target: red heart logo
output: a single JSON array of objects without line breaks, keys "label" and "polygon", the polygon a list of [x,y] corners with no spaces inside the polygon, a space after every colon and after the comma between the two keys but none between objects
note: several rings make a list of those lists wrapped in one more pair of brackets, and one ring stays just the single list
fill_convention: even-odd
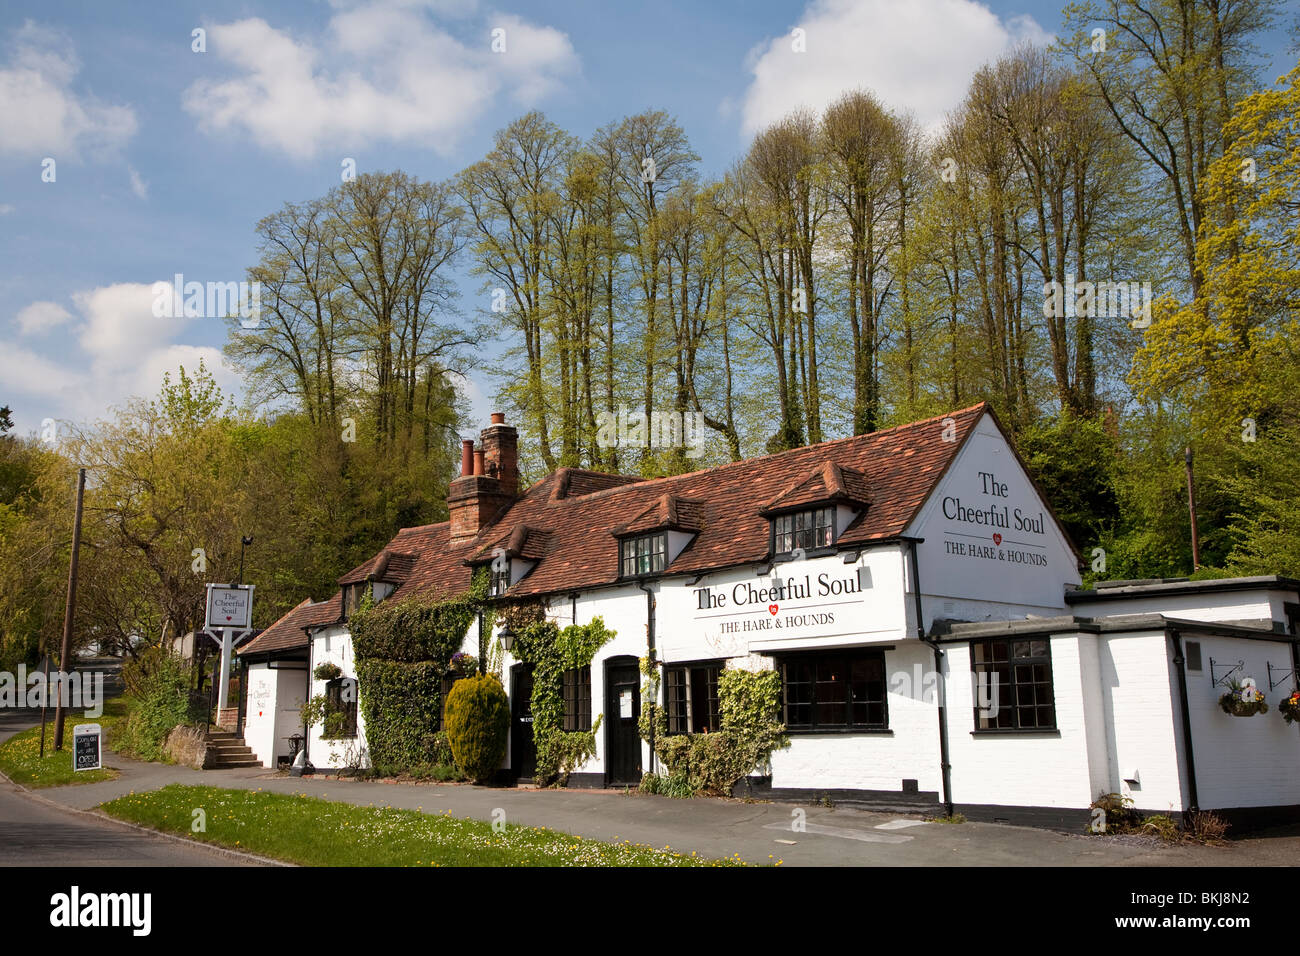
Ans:
[{"label": "red heart logo", "polygon": [[774,604],[769,606],[769,612],[774,616],[778,611],[778,605]]},{"label": "red heart logo", "polygon": [[226,620],[228,621],[232,620],[232,616],[226,616]]},{"label": "red heart logo", "polygon": [[992,535],[995,545],[1000,545],[1002,541],[1002,537],[1000,533],[996,533]]}]

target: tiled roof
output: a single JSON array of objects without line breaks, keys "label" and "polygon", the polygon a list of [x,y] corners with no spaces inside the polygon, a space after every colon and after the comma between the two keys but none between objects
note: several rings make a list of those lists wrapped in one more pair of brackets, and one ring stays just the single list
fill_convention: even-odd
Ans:
[{"label": "tiled roof", "polygon": [[867,505],[871,499],[868,482],[861,472],[849,467],[843,467],[830,460],[823,462],[804,478],[764,505],[760,513],[768,514],[842,501],[850,504]]},{"label": "tiled roof", "polygon": [[611,529],[611,533],[619,537],[656,531],[668,528],[685,531],[699,531],[703,525],[704,501],[685,499],[671,493],[666,493],[653,500],[650,504],[626,523]]},{"label": "tiled roof", "polygon": [[414,567],[418,556],[413,553],[395,551],[391,547],[387,547],[370,559],[337,580],[340,585],[352,584],[370,580],[396,584],[402,583]]},{"label": "tiled roof", "polygon": [[307,636],[302,623],[318,605],[313,605],[310,599],[305,599],[253,639],[238,649],[239,655],[300,648],[307,646]]},{"label": "tiled roof", "polygon": [[[666,495],[698,503],[700,531],[670,566],[666,573],[691,573],[766,560],[769,556],[768,520],[759,509],[787,494],[791,502],[804,486],[837,489],[851,500],[869,499],[866,508],[837,541],[848,548],[902,535],[988,406],[984,403],[949,414],[863,436],[856,436],[680,475],[625,483],[573,497],[574,469],[564,469],[540,481],[477,539],[481,542],[502,540],[521,524],[552,532],[544,559],[507,591],[508,596],[532,596],[611,584],[619,580],[618,550],[608,536],[663,506]],[[569,495],[557,495],[557,484],[567,470]],[[953,420],[954,431],[945,438],[945,419]]]},{"label": "tiled roof", "polygon": [[[536,562],[535,568],[506,592],[509,597],[535,596],[611,584],[619,580],[618,550],[610,535],[669,527],[697,531],[693,539],[667,569],[667,573],[693,573],[766,560],[770,556],[767,510],[842,499],[863,509],[837,541],[848,548],[902,535],[988,406],[984,403],[949,414],[863,436],[856,436],[680,475],[649,479],[562,468],[540,480],[476,538],[451,547],[449,522],[400,530],[380,554],[340,579],[344,584],[370,579],[387,552],[386,574],[398,584],[389,601],[419,595],[436,599],[465,592],[471,583],[472,564],[489,560],[495,547]],[[245,650],[252,650],[288,621],[299,629],[338,622],[342,598],[337,593],[326,602],[295,608]],[[947,418],[954,426],[945,439]]]}]

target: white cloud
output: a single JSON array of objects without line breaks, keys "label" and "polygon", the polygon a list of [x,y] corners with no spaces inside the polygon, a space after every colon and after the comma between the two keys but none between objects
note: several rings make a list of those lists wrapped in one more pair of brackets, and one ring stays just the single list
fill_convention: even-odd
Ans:
[{"label": "white cloud", "polygon": [[750,136],[802,105],[821,110],[845,92],[859,87],[869,89],[894,110],[912,112],[926,129],[936,129],[948,112],[958,106],[976,69],[1024,41],[1043,46],[1053,38],[1028,15],[1002,20],[982,3],[965,0],[812,0],[795,26],[805,31],[806,52],[794,52],[790,33],[759,45],[749,55],[747,66],[754,75],[741,104],[743,134]]},{"label": "white cloud", "polygon": [[[201,359],[225,392],[239,394],[241,382],[236,372],[223,365],[221,350],[214,346],[198,346],[176,341],[183,337],[193,337],[199,323],[221,323],[215,318],[161,318],[153,316],[154,283],[119,283],[73,294],[76,316],[52,302],[34,302],[21,311],[15,320],[23,330],[54,322],[73,322],[69,334],[53,348],[38,351],[15,346],[0,351],[0,379],[6,386],[5,400],[15,408],[20,429],[34,428],[45,417],[86,423],[106,416],[111,407],[124,405],[131,397],[151,398],[157,394],[165,371],[175,374],[179,365],[195,370]],[[160,281],[170,288],[170,279]]]},{"label": "white cloud", "polygon": [[135,114],[129,107],[107,104],[86,93],[78,94],[71,86],[81,67],[70,41],[59,34],[28,21],[12,35],[7,64],[0,68],[0,115],[3,119],[4,133],[0,138],[0,155],[74,157],[112,152],[131,138],[138,128]]},{"label": "white cloud", "polygon": [[34,302],[20,310],[15,317],[21,335],[25,336],[44,333],[72,319],[72,315],[65,307],[51,301]]},{"label": "white cloud", "polygon": [[[323,148],[345,149],[377,141],[410,143],[449,153],[457,139],[498,95],[529,105],[556,90],[579,69],[579,61],[567,36],[553,28],[534,26],[512,15],[497,15],[464,27],[465,41],[436,25],[425,10],[463,17],[471,11],[466,4],[375,2],[337,10],[317,42],[295,37],[257,17],[208,27],[209,53],[234,68],[233,77],[196,81],[184,94],[182,104],[206,132],[247,134],[264,147],[305,159]],[[491,52],[491,29],[499,26],[506,30],[506,53]]]},{"label": "white cloud", "polygon": [[0,216],[10,214],[15,211],[15,207],[9,204],[0,204]]},{"label": "white cloud", "polygon": [[139,198],[143,200],[148,200],[148,184],[134,167],[128,166],[128,171],[131,188],[134,194]]}]

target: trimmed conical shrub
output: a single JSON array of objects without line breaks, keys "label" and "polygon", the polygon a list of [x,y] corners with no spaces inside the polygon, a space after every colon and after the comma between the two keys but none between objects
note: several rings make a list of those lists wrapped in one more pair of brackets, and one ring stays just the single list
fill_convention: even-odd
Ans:
[{"label": "trimmed conical shrub", "polygon": [[488,781],[500,767],[505,757],[510,716],[508,699],[500,680],[493,675],[476,675],[456,681],[447,696],[444,727],[456,766],[466,777],[477,782]]}]

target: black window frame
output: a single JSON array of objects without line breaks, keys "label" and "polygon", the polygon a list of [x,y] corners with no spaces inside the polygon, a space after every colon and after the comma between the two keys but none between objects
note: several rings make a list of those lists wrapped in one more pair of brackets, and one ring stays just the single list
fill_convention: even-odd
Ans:
[{"label": "black window frame", "polygon": [[[808,553],[834,548],[837,540],[837,507],[831,504],[774,515],[770,520],[771,548],[774,556],[787,556],[793,554],[796,548]],[[826,540],[823,544],[819,540],[824,529]],[[789,522],[789,530],[782,530],[782,524]],[[826,520],[825,524],[819,523],[823,515]],[[801,521],[805,525],[799,528]]]},{"label": "black window frame", "polygon": [[[619,566],[621,579],[634,579],[663,573],[668,563],[667,531],[659,531],[647,534],[630,536],[619,539]],[[649,558],[649,570],[640,570],[641,558]],[[649,545],[643,554],[637,552],[637,547],[640,543]]]},{"label": "black window frame", "polygon": [[[322,740],[332,740],[355,739],[358,734],[358,697],[355,678],[341,677],[326,682],[326,705],[325,709],[326,719],[331,715],[343,713],[346,717],[343,732],[333,736],[327,736],[326,724],[322,723]],[[351,701],[342,701],[342,694],[344,686],[352,686]]]},{"label": "black window frame", "polygon": [[[970,662],[973,681],[973,716],[974,734],[1050,733],[1059,731],[1055,704],[1054,677],[1051,656],[1051,641],[1047,638],[1020,638],[1012,637],[971,641]],[[979,693],[980,674],[985,672],[998,674],[997,713],[991,718],[981,713]],[[1032,712],[1034,722],[1026,723],[1022,716]],[[1042,721],[1042,710],[1050,711],[1048,723]],[[1047,701],[1043,702],[1039,690],[1046,687]],[[977,660],[977,647],[983,650],[984,660]],[[1035,652],[1035,644],[1043,645],[1041,654]],[[997,650],[1005,646],[1005,654],[998,656]],[[1030,701],[1024,702],[1025,691],[1029,692]],[[1028,653],[1017,653],[1023,644]],[[1004,682],[1002,672],[1009,678]]]},{"label": "black window frame", "polygon": [[[783,654],[776,659],[776,666],[781,678],[781,719],[790,734],[889,733],[888,678],[884,649],[857,647]],[[834,673],[837,664],[842,669],[844,690],[842,698],[819,699],[819,688],[839,680],[827,681],[823,676]],[[842,707],[844,719],[840,721],[823,719],[824,709]],[[862,682],[868,684],[868,692],[862,698],[854,697],[854,684]],[[876,670],[876,676],[854,677],[855,666]],[[799,689],[797,700],[792,700],[792,684]],[[799,713],[806,713],[809,719],[793,719]],[[878,694],[870,695],[869,689],[873,684]],[[803,679],[791,681],[796,675]]]},{"label": "black window frame", "polygon": [[[725,660],[716,659],[687,662],[675,662],[664,666],[664,703],[669,735],[715,732],[721,729],[720,699],[718,689],[720,674],[725,668]],[[705,688],[703,709],[696,702],[697,675],[703,680]]]},{"label": "black window frame", "polygon": [[587,665],[579,668],[568,668],[563,672],[562,683],[563,715],[561,729],[568,732],[590,732],[592,727],[591,667]]}]

